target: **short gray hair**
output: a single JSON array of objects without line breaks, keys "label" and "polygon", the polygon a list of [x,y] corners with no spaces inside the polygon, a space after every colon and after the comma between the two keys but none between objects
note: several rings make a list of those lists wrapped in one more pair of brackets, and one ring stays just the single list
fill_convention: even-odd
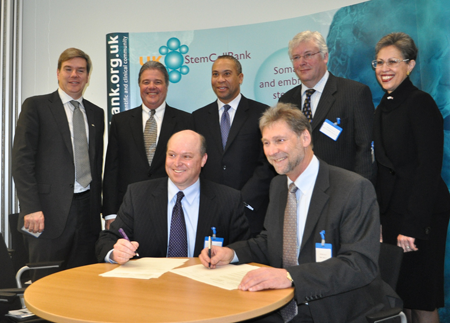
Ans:
[{"label": "short gray hair", "polygon": [[328,48],[326,44],[325,40],[321,34],[317,31],[311,31],[307,30],[299,33],[296,35],[294,37],[289,43],[288,48],[289,57],[292,59],[292,51],[300,45],[300,43],[306,41],[313,40],[316,45],[318,48],[321,54],[322,58],[325,58],[325,54],[328,53]]}]

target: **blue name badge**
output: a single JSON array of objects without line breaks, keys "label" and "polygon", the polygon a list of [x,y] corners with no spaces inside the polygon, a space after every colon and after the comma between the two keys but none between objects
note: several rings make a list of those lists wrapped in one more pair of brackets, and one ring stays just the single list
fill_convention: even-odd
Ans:
[{"label": "blue name badge", "polygon": [[323,243],[325,244],[320,243],[316,243],[315,254],[316,252],[316,262],[321,262],[329,259],[332,258],[332,244],[328,243]]},{"label": "blue name badge", "polygon": [[320,132],[321,132],[333,140],[336,141],[341,133],[343,129],[336,124],[327,119],[326,119],[321,128],[320,127]]},{"label": "blue name badge", "polygon": [[[211,237],[212,245],[221,247],[223,246],[224,238],[215,237]],[[206,236],[204,242],[204,248],[207,248],[209,243],[209,236]]]}]

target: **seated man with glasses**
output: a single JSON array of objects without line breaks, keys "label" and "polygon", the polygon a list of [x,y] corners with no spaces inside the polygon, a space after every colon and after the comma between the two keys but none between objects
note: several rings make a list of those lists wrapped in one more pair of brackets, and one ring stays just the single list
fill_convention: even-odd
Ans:
[{"label": "seated man with glasses", "polygon": [[302,83],[290,90],[281,97],[279,101],[285,103],[292,103],[302,110],[311,123],[314,149],[315,155],[328,163],[357,173],[368,179],[373,179],[374,174],[371,151],[372,133],[374,107],[372,101],[372,95],[369,87],[357,82],[335,76],[327,70],[327,64],[329,57],[328,48],[322,35],[318,32],[305,31],[296,35],[289,43],[289,54],[295,71]]}]

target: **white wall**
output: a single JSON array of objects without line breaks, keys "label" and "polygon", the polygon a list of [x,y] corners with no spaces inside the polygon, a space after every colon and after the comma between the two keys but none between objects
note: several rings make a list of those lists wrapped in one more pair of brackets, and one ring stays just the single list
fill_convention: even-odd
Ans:
[{"label": "white wall", "polygon": [[[225,1],[211,0],[194,0],[190,1],[172,0],[155,1],[150,0],[23,0],[23,52],[22,85],[22,102],[30,96],[52,92],[57,89],[56,71],[58,57],[63,50],[70,47],[77,47],[89,54],[93,62],[90,83],[84,95],[87,99],[106,109],[106,67],[105,34],[112,32],[137,32],[193,30],[241,25],[286,19],[324,11],[363,2],[363,0],[232,0]],[[293,36],[301,30],[293,30]]]}]

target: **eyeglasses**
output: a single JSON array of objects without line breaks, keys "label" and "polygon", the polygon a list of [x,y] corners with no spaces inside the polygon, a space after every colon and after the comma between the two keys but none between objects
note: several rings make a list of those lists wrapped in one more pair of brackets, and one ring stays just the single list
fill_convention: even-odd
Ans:
[{"label": "eyeglasses", "polygon": [[301,57],[302,58],[307,61],[311,60],[313,57],[315,55],[321,52],[319,51],[315,53],[309,53],[302,55],[296,55],[291,58],[291,61],[296,62],[300,61]]},{"label": "eyeglasses", "polygon": [[390,60],[389,58],[386,62],[382,60],[373,60],[372,63],[373,68],[382,67],[385,63],[387,66],[388,67],[392,67],[394,68],[398,66],[400,62],[406,62],[410,60],[408,59],[402,59],[404,60],[392,58]]}]

